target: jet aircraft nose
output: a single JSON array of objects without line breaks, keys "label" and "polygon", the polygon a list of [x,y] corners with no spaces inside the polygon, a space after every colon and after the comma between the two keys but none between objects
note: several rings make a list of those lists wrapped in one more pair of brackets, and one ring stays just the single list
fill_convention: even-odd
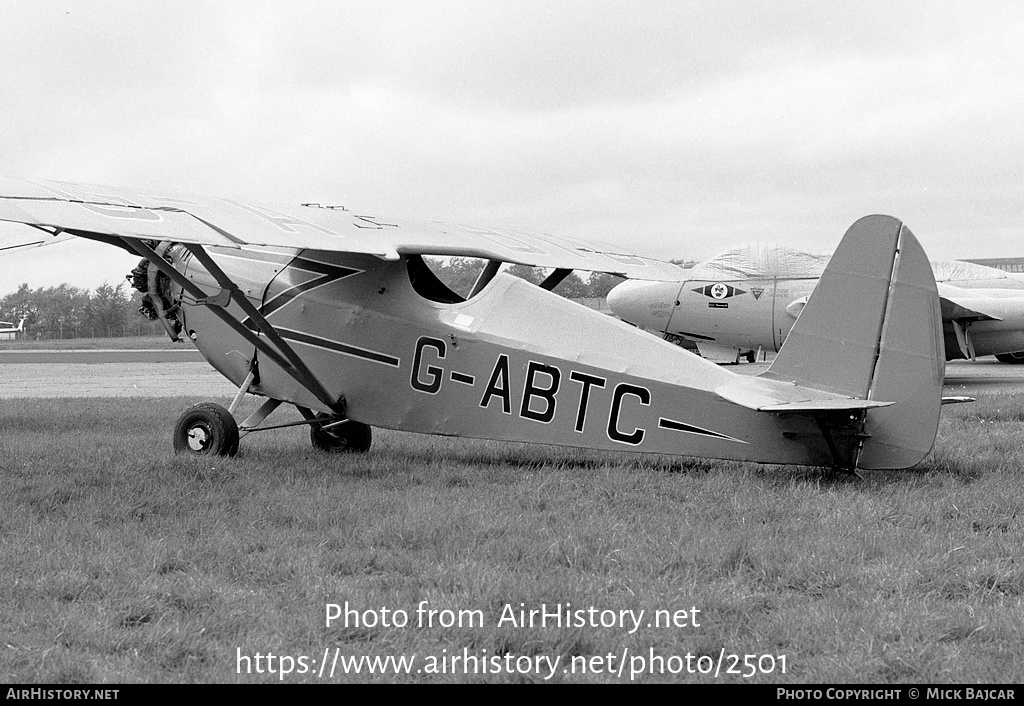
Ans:
[{"label": "jet aircraft nose", "polygon": [[664,331],[669,321],[680,286],[679,282],[661,282],[634,280],[628,280],[612,288],[607,297],[608,307],[620,318],[632,324],[653,330]]}]

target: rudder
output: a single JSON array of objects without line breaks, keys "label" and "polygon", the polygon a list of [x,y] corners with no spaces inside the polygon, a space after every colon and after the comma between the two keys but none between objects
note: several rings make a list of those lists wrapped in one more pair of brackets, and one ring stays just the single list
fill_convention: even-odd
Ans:
[{"label": "rudder", "polygon": [[891,287],[890,301],[880,341],[879,357],[874,372],[869,398],[896,402],[894,406],[869,411],[865,430],[869,437],[865,442],[858,466],[865,469],[907,468],[920,462],[933,448],[939,422],[945,365],[941,310],[933,271],[923,248],[908,228],[901,227],[900,248]]}]

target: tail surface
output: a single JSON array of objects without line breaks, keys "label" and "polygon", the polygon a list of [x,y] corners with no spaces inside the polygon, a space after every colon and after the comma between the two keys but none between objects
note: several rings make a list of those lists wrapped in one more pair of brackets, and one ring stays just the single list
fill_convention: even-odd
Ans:
[{"label": "tail surface", "polygon": [[[864,409],[863,431],[843,439],[858,446],[843,454],[846,464],[864,469],[907,468],[917,464],[932,450],[938,425],[945,360],[939,299],[933,273],[925,252],[910,230],[894,217],[876,215],[859,219],[847,232],[781,350],[762,378],[858,399],[890,404]],[[823,412],[817,419],[831,447],[829,432],[830,418]]]}]

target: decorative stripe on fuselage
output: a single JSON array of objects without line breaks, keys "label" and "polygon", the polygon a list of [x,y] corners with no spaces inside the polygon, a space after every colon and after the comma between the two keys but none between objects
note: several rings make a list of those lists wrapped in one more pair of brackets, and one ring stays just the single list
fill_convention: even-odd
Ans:
[{"label": "decorative stripe on fuselage", "polygon": [[307,345],[395,367],[400,367],[400,358],[375,351],[359,347],[285,328],[275,327],[282,338]]},{"label": "decorative stripe on fuselage", "polygon": [[747,442],[716,432],[712,431],[666,418],[660,418],[658,424],[660,428],[664,429],[705,436],[746,444]]},{"label": "decorative stripe on fuselage", "polygon": [[264,303],[260,310],[265,317],[289,303],[294,298],[313,289],[326,285],[338,280],[363,272],[363,270],[326,263],[299,256],[289,263],[286,269],[294,269],[321,275],[306,282],[296,284],[282,291]]},{"label": "decorative stripe on fuselage", "polygon": [[[283,290],[259,307],[264,317],[268,317],[300,295],[347,277],[361,273],[365,270],[335,265],[300,256],[291,260],[285,269],[293,269],[322,275]],[[395,367],[400,366],[400,359],[393,356],[294,330],[275,326],[274,328],[283,339]],[[259,327],[248,317],[241,323],[254,332],[259,333]]]}]

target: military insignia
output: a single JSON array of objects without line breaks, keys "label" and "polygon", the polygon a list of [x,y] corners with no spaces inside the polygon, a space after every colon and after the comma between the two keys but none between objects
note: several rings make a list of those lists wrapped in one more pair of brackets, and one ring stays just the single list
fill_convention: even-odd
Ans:
[{"label": "military insignia", "polygon": [[741,290],[723,283],[715,283],[691,290],[704,295],[716,300],[723,300],[738,295],[746,293],[745,290]]},{"label": "military insignia", "polygon": [[757,288],[751,288],[751,292],[755,299],[755,300],[759,300],[765,289],[759,287]]}]

